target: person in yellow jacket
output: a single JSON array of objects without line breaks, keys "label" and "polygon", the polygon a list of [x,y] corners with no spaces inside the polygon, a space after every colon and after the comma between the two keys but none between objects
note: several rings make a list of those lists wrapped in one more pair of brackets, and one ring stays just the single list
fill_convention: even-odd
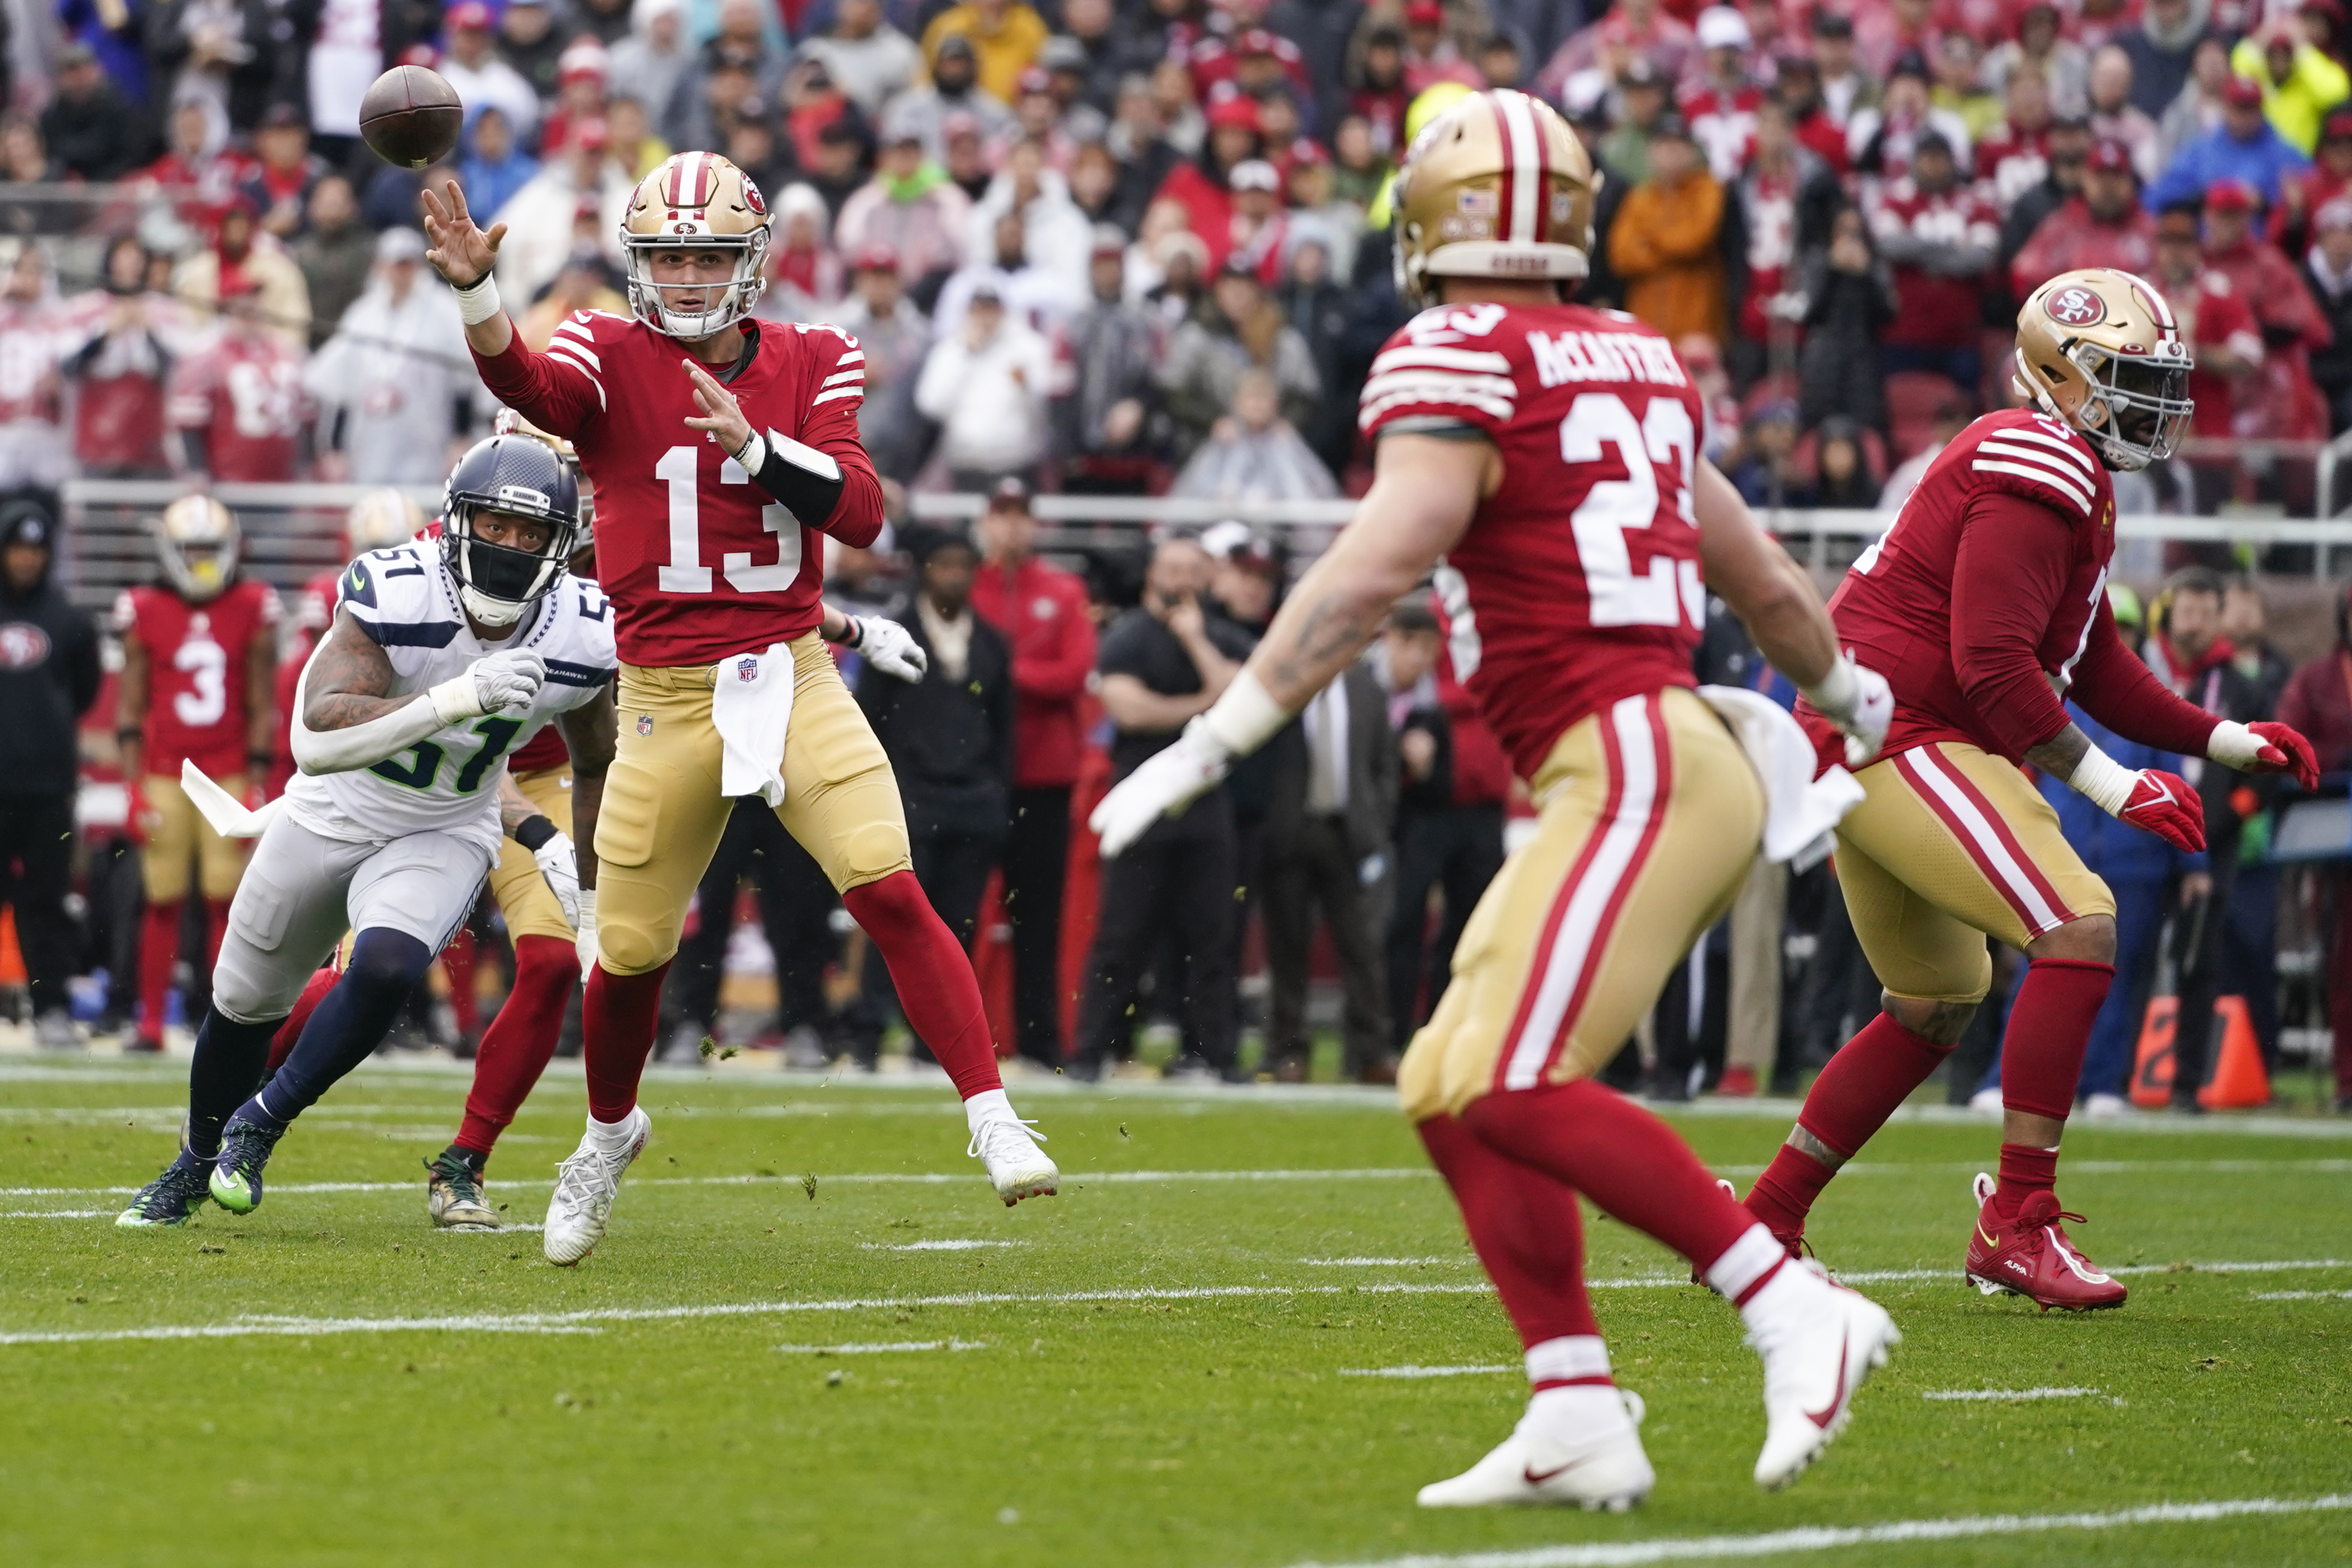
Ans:
[{"label": "person in yellow jacket", "polygon": [[935,58],[939,42],[953,34],[968,38],[976,55],[978,86],[1007,105],[1017,99],[1019,76],[1034,61],[1051,31],[1035,9],[1016,0],[966,0],[940,14],[924,31],[920,43],[925,60]]},{"label": "person in yellow jacket", "polygon": [[2263,85],[2264,115],[2279,134],[2308,156],[2315,149],[2326,111],[2352,95],[2352,78],[2340,65],[2303,38],[2294,22],[2281,21],[2239,41],[2230,56],[2232,72]]},{"label": "person in yellow jacket", "polygon": [[1726,280],[1720,243],[1726,193],[1711,175],[1685,120],[1670,112],[1658,121],[1650,141],[1651,176],[1628,193],[1607,235],[1609,266],[1624,280],[1624,309],[1674,340],[1699,332],[1722,342],[1726,329]]}]

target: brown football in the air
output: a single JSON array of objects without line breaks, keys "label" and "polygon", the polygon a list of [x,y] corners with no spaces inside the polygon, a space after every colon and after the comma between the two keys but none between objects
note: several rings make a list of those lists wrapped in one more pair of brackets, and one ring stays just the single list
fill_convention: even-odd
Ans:
[{"label": "brown football in the air", "polygon": [[389,162],[414,169],[425,168],[443,158],[456,146],[463,127],[464,110],[457,92],[444,78],[426,67],[404,63],[385,71],[368,88],[360,111],[360,129],[365,142]]}]

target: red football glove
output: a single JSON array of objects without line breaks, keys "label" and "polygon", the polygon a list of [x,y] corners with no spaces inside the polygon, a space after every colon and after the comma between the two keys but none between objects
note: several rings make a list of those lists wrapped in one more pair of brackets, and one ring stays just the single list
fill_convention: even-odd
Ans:
[{"label": "red football glove", "polygon": [[127,834],[133,845],[143,848],[149,843],[150,823],[143,789],[137,779],[125,779],[127,812],[125,825]]},{"label": "red football glove", "polygon": [[2316,789],[2320,778],[2315,750],[2308,739],[2286,725],[2272,721],[2261,721],[2247,726],[2265,745],[2256,758],[2255,771],[2279,771],[2290,773],[2304,789]]},{"label": "red football glove", "polygon": [[2136,774],[2132,792],[2116,817],[2126,823],[2151,832],[2180,851],[2190,852],[2202,852],[2206,847],[2200,797],[2183,779],[2158,769],[2141,769]]}]

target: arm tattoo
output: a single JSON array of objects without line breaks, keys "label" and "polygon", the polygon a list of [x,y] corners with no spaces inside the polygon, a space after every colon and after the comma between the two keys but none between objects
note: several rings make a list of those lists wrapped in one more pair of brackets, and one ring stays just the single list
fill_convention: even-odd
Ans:
[{"label": "arm tattoo", "polygon": [[510,774],[502,772],[499,779],[499,794],[502,833],[510,838],[522,823],[541,813],[537,806],[522,794]]},{"label": "arm tattoo", "polygon": [[1276,686],[1286,691],[1295,686],[1319,687],[1331,673],[1323,667],[1337,660],[1342,664],[1364,643],[1384,618],[1350,596],[1336,592],[1325,595],[1309,609],[1307,620],[1289,646],[1274,653],[1273,674]]},{"label": "arm tattoo", "polygon": [[2062,781],[2070,781],[2075,769],[2091,747],[2087,736],[2079,727],[2070,722],[2058,735],[2029,750],[2024,760],[2038,769]]},{"label": "arm tattoo", "polygon": [[406,706],[415,695],[387,696],[395,676],[389,657],[349,616],[339,612],[336,622],[310,656],[303,675],[304,723],[312,732],[348,728]]}]

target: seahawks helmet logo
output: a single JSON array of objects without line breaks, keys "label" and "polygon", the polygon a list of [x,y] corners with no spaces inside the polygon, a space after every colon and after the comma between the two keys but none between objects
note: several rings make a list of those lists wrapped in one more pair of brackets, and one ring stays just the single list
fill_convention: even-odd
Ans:
[{"label": "seahawks helmet logo", "polygon": [[2084,328],[2095,325],[2104,319],[2105,313],[2104,301],[2092,290],[2074,286],[2061,291],[2051,298],[2046,308],[2053,319],[2070,327]]}]

